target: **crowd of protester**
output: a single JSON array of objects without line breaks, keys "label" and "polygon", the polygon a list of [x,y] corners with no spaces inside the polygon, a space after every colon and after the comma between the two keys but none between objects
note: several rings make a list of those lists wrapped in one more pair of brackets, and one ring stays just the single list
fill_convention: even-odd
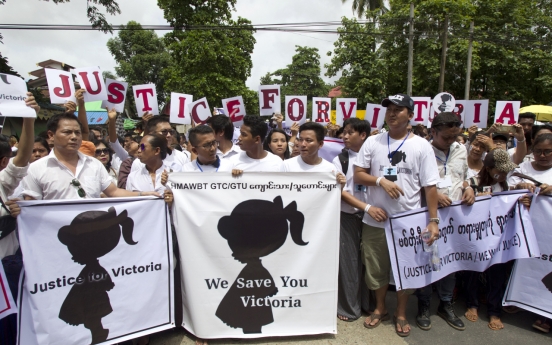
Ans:
[{"label": "crowd of protester", "polygon": [[[504,131],[500,123],[483,130],[474,126],[464,130],[457,114],[447,112],[436,115],[429,129],[421,125],[410,126],[415,104],[408,95],[398,94],[383,100],[382,105],[386,107],[385,130],[373,130],[368,121],[350,117],[340,126],[307,122],[284,131],[282,115],[276,114],[269,125],[261,116],[245,116],[236,142],[234,125],[227,116],[211,116],[205,125],[196,125],[187,133],[178,133],[166,117],[144,114],[141,123],[120,138],[116,130],[117,112],[108,109],[108,128],[88,127],[83,97],[85,90],[76,92],[77,104],[67,103],[65,113],[54,115],[48,122],[46,131],[34,137],[34,119],[24,118],[19,141],[2,136],[0,142],[1,216],[16,217],[20,211],[17,200],[77,199],[105,197],[133,197],[147,195],[162,197],[172,206],[173,198],[167,183],[168,175],[177,172],[226,172],[238,177],[244,172],[333,172],[342,188],[340,222],[340,240],[337,317],[343,321],[353,321],[368,313],[363,326],[373,329],[392,317],[396,332],[401,337],[409,336],[412,328],[406,317],[407,302],[411,294],[418,298],[417,327],[426,331],[432,327],[430,302],[434,289],[440,299],[436,313],[456,330],[465,330],[464,320],[477,323],[482,302],[486,303],[490,330],[504,329],[501,319],[502,312],[517,313],[519,308],[501,306],[507,279],[512,267],[512,262],[494,265],[484,272],[462,272],[452,274],[424,288],[396,292],[397,308],[393,313],[386,307],[386,295],[389,290],[391,267],[384,226],[389,215],[426,206],[429,213],[427,228],[431,234],[428,245],[438,238],[438,207],[447,207],[457,201],[472,206],[476,197],[513,189],[526,189],[548,194],[552,193],[552,125],[535,125],[535,115],[530,113],[519,114],[519,122]],[[0,240],[0,252],[7,274],[20,268],[21,262],[16,230],[4,228]],[[345,148],[330,162],[319,156],[325,137],[342,138]],[[15,334],[15,320],[9,317],[1,321],[4,341]],[[458,293],[466,296],[466,311],[463,318],[455,313],[453,305]],[[535,317],[534,328],[549,333],[551,320]],[[39,107],[30,93],[25,103],[38,112]],[[529,208],[531,198],[527,194],[520,201]],[[147,344],[148,337],[137,339],[137,344]],[[198,338],[197,343],[208,343]]]}]

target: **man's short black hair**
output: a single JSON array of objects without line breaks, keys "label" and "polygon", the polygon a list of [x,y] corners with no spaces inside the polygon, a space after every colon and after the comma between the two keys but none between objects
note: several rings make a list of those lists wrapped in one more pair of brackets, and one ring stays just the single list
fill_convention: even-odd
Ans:
[{"label": "man's short black hair", "polygon": [[225,139],[230,141],[233,139],[234,129],[232,122],[229,117],[222,115],[212,116],[207,119],[206,123],[212,127],[216,135],[217,134],[223,131]]},{"label": "man's short black hair", "polygon": [[310,130],[314,131],[317,141],[320,142],[324,141],[324,128],[321,124],[314,122],[306,122],[299,127],[299,134],[303,131]]},{"label": "man's short black hair", "polygon": [[366,139],[369,135],[370,137],[371,130],[371,126],[369,121],[363,120],[356,118],[350,117],[344,121],[342,129],[349,125],[354,131],[359,133],[360,134],[365,133],[366,135]]},{"label": "man's short black hair", "polygon": [[455,127],[459,128],[461,125],[461,121],[455,113],[451,112],[443,112],[437,115],[436,115],[432,123],[431,128],[438,132],[445,128],[451,128]]},{"label": "man's short black hair", "polygon": [[251,134],[253,138],[259,135],[261,142],[264,142],[266,136],[268,131],[268,127],[262,117],[254,115],[246,115],[244,118],[244,124],[242,125],[249,127]]},{"label": "man's short black hair", "polygon": [[9,142],[9,137],[5,136],[7,135],[0,134],[0,159],[6,157],[11,157],[12,151],[11,146]]},{"label": "man's short black hair", "polygon": [[133,131],[128,131],[124,134],[124,138],[131,138],[136,135]]},{"label": "man's short black hair", "polygon": [[214,135],[214,130],[210,127],[206,125],[200,125],[191,129],[188,136],[190,142],[193,147],[195,147],[199,144],[197,136],[200,135],[208,134],[213,133]]},{"label": "man's short black hair", "polygon": [[153,118],[148,121],[146,125],[147,131],[147,133],[154,133],[157,126],[158,123],[169,123],[170,125],[170,121],[169,118],[162,116],[154,116]]},{"label": "man's short black hair", "polygon": [[82,125],[81,123],[75,115],[74,113],[70,112],[66,112],[64,113],[56,114],[49,119],[47,123],[47,130],[53,132],[51,133],[55,133],[58,128],[59,121],[64,120],[69,120],[76,121],[78,124],[81,131],[82,131]]},{"label": "man's short black hair", "polygon": [[89,129],[89,131],[97,131],[101,133],[102,133],[102,128],[98,126],[90,126]]},{"label": "man's short black hair", "polygon": [[531,112],[523,112],[525,113],[520,113],[518,119],[518,123],[522,118],[526,118],[531,119],[534,121],[536,120],[536,114],[535,114]]}]

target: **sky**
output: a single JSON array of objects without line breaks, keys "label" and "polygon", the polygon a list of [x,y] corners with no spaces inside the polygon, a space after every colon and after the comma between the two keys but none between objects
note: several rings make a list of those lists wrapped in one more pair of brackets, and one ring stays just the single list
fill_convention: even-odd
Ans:
[{"label": "sky", "polygon": [[[0,50],[3,56],[8,58],[9,65],[26,79],[30,77],[28,73],[37,69],[36,63],[50,59],[60,61],[76,67],[100,66],[102,70],[115,72],[116,63],[106,47],[107,40],[117,35],[115,30],[113,35],[97,31],[57,31],[11,30],[0,29],[3,39]],[[247,18],[254,24],[290,23],[340,21],[342,17],[353,17],[351,1],[344,4],[339,0],[238,0],[233,16]],[[330,62],[327,52],[333,50],[333,43],[338,38],[337,34],[266,32],[258,32],[254,35],[257,41],[252,55],[253,67],[247,85],[250,89],[257,90],[260,78],[268,72],[272,72],[289,64],[295,52],[295,45],[315,47],[320,51],[322,73],[326,72],[323,65]],[[0,5],[0,24],[72,24],[85,25],[90,24],[86,15],[86,0],[73,0],[69,3],[57,4],[51,2],[36,0],[7,0],[5,5]],[[144,25],[161,25],[168,24],[155,0],[117,0],[121,10],[121,15],[106,17],[112,25],[125,24],[132,19]],[[332,79],[322,76],[326,82],[335,81],[336,77]],[[157,35],[164,35],[167,31],[157,31]]]}]

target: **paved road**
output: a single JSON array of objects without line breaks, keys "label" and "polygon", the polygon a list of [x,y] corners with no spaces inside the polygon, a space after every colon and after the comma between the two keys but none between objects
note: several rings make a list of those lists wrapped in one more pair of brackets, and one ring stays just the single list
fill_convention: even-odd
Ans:
[{"label": "paved road", "polygon": [[[337,321],[338,327],[338,335],[303,336],[299,337],[264,338],[248,340],[236,340],[226,339],[209,341],[209,344],[220,345],[226,344],[231,345],[269,344],[273,345],[306,344],[329,344],[333,345],[350,344],[371,344],[400,345],[409,344],[416,345],[475,344],[498,345],[521,344],[552,344],[552,335],[533,330],[531,326],[535,318],[533,314],[524,311],[517,314],[505,314],[502,319],[506,329],[499,331],[492,331],[487,326],[488,320],[483,306],[481,312],[482,316],[478,322],[474,323],[468,321],[462,317],[467,326],[465,331],[457,331],[446,324],[436,313],[438,300],[435,295],[432,304],[432,329],[426,332],[419,329],[415,324],[415,317],[417,309],[417,301],[415,297],[410,297],[407,317],[412,326],[410,337],[402,338],[396,335],[391,321],[383,322],[377,329],[368,330],[362,326],[364,317],[354,322]],[[195,344],[195,337],[181,329],[162,332],[151,336],[150,345],[174,345]],[[462,315],[465,311],[465,304],[462,300],[455,302],[455,309],[458,315]],[[389,292],[387,300],[391,312],[396,306],[394,292]]]}]

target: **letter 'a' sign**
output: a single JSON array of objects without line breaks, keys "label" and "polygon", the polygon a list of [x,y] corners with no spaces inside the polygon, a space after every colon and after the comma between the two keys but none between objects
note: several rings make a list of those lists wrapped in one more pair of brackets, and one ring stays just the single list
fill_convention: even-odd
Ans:
[{"label": "letter 'a' sign", "polygon": [[45,71],[48,85],[50,100],[52,104],[62,104],[71,101],[76,103],[76,98],[74,97],[75,91],[75,87],[73,82],[72,73],[65,71],[55,69],[45,68]]},{"label": "letter 'a' sign", "polygon": [[312,121],[324,125],[330,123],[331,105],[331,98],[313,97],[312,102]]},{"label": "letter 'a' sign", "polygon": [[521,101],[497,101],[496,106],[494,122],[499,123],[506,125],[511,125],[517,123],[518,121],[520,105]]},{"label": "letter 'a' sign", "polygon": [[195,123],[200,125],[205,124],[208,118],[212,116],[210,108],[206,98],[204,97],[190,104],[190,114],[192,119]]},{"label": "letter 'a' sign", "polygon": [[281,113],[281,102],[280,85],[260,85],[259,88],[259,96],[260,116],[270,116],[276,113]]},{"label": "letter 'a' sign", "polygon": [[222,104],[225,111],[228,115],[234,126],[241,126],[243,123],[243,119],[246,113],[244,102],[242,96],[231,97],[233,98],[222,99]]},{"label": "letter 'a' sign", "polygon": [[133,90],[138,116],[141,117],[147,112],[149,112],[154,115],[159,115],[159,110],[156,91],[156,88],[154,84],[146,84],[144,85],[134,85]]},{"label": "letter 'a' sign", "polygon": [[357,98],[338,98],[336,101],[336,124],[342,126],[344,121],[345,120],[352,117],[356,117],[357,105]]},{"label": "letter 'a' sign", "polygon": [[119,81],[107,78],[106,77],[107,99],[102,101],[102,108],[115,109],[116,112],[121,113],[124,111],[125,102],[126,98],[126,94],[128,87],[128,83],[123,81]]},{"label": "letter 'a' sign", "polygon": [[71,70],[76,76],[77,80],[82,88],[83,88],[87,91],[84,94],[84,101],[89,102],[102,100],[102,101],[107,99],[107,95],[106,86],[104,82],[101,70],[97,67],[85,67],[83,68],[78,68]]},{"label": "letter 'a' sign", "polygon": [[285,118],[287,127],[292,127],[293,123],[297,123],[300,125],[306,122],[307,102],[307,96],[289,96],[285,95],[285,104],[286,110],[285,112],[286,116]]},{"label": "letter 'a' sign", "polygon": [[364,120],[369,122],[372,130],[381,129],[383,126],[385,118],[385,113],[387,108],[382,106],[381,104],[367,104],[365,116]]},{"label": "letter 'a' sign", "polygon": [[170,122],[178,124],[191,124],[191,118],[189,108],[190,105],[193,101],[193,95],[184,94],[178,93],[171,93],[170,114]]}]

